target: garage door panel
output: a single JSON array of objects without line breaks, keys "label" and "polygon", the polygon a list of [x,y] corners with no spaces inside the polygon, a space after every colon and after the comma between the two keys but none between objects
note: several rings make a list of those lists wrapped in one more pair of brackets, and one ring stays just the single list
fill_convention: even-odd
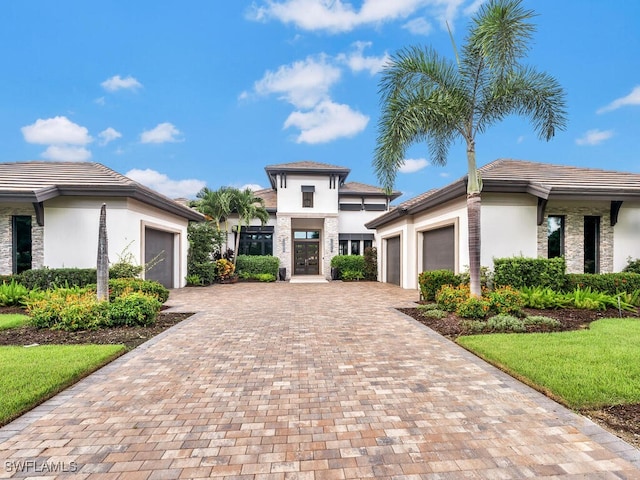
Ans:
[{"label": "garage door panel", "polygon": [[387,283],[394,284],[400,286],[401,259],[400,236],[387,239],[386,243],[387,253],[386,258],[387,262],[386,269],[386,275]]},{"label": "garage door panel", "polygon": [[162,231],[150,228],[145,228],[145,264],[151,263],[151,267],[146,270],[145,277],[148,280],[153,280],[157,281],[168,288],[173,288],[174,270],[174,233]]},{"label": "garage door panel", "polygon": [[423,271],[428,271],[444,269],[455,271],[455,230],[453,225],[423,232],[423,251],[422,262]]}]

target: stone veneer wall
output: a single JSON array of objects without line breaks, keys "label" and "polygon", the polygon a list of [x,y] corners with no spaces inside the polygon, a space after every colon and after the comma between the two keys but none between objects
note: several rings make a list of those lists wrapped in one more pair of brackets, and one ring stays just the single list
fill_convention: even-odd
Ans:
[{"label": "stone veneer wall", "polygon": [[13,253],[12,249],[13,245],[12,217],[17,215],[26,216],[31,216],[32,226],[32,268],[42,268],[44,264],[44,228],[37,224],[33,207],[31,206],[15,205],[17,206],[4,206],[0,207],[0,275],[9,275],[13,273]]},{"label": "stone veneer wall", "polygon": [[548,255],[547,236],[547,216],[565,216],[565,227],[564,250],[567,269],[567,273],[584,273],[584,216],[600,216],[600,249],[599,253],[600,273],[608,273],[613,272],[614,228],[610,221],[610,210],[608,206],[554,206],[547,206],[544,222],[538,226],[538,256],[546,259]]},{"label": "stone veneer wall", "polygon": [[[338,254],[339,249],[338,220],[337,216],[335,217],[325,217],[324,221],[323,236],[323,269],[324,275],[327,280],[331,280],[331,259]],[[331,248],[333,243],[333,253]]]},{"label": "stone veneer wall", "polygon": [[[291,278],[292,272],[292,249],[293,247],[291,235],[291,216],[277,214],[276,233],[275,244],[274,246],[275,256],[279,258],[280,262],[280,268],[286,268],[286,276],[287,280]],[[283,244],[285,248],[283,249]]]}]

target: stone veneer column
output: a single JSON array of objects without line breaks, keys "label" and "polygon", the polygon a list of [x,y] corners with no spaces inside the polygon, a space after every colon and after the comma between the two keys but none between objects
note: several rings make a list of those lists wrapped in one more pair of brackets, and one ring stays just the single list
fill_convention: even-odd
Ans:
[{"label": "stone veneer column", "polygon": [[584,216],[600,216],[600,238],[599,253],[600,273],[609,273],[613,271],[614,227],[611,226],[609,209],[605,207],[582,206],[578,207],[553,206],[547,207],[544,222],[538,228],[538,256],[544,258],[548,257],[547,234],[547,216],[565,216],[565,228],[564,249],[567,273],[584,273]]},{"label": "stone veneer column", "polygon": [[12,220],[12,216],[18,215],[25,216],[31,216],[32,228],[32,268],[42,268],[44,263],[44,228],[37,224],[33,207],[25,205],[17,205],[14,207],[0,207],[0,275],[11,275],[13,270],[13,253],[12,249],[13,243]]},{"label": "stone veneer column", "polygon": [[291,235],[291,217],[288,215],[277,214],[277,219],[274,249],[274,255],[280,259],[280,268],[286,268],[286,279],[289,280],[292,274],[292,249],[293,247]]},{"label": "stone veneer column", "polygon": [[[323,231],[323,270],[324,276],[327,280],[331,280],[331,259],[338,254],[339,249],[338,220],[337,216],[335,217],[325,217]],[[333,244],[333,252],[331,248]]]}]

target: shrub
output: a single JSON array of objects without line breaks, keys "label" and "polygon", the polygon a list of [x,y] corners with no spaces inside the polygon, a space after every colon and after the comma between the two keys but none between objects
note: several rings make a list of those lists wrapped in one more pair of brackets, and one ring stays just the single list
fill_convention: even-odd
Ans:
[{"label": "shrub", "polygon": [[537,315],[528,316],[523,319],[525,326],[530,325],[534,325],[546,327],[550,329],[558,329],[561,327],[561,323],[556,319],[547,316]]},{"label": "shrub", "polygon": [[504,314],[519,315],[522,311],[525,302],[520,292],[508,286],[504,287],[498,288],[488,294],[488,298],[492,311],[494,311],[498,314]]},{"label": "shrub", "polygon": [[193,222],[189,224],[187,231],[187,236],[189,243],[189,249],[187,259],[187,275],[198,275],[202,284],[211,284],[215,282],[217,276],[217,272],[214,260],[215,252],[219,253],[223,232],[219,232],[211,222]]},{"label": "shrub", "polygon": [[17,276],[17,281],[30,290],[37,288],[44,290],[60,287],[71,286],[83,287],[97,283],[97,276],[96,269],[86,269],[68,268],[50,269],[46,268],[27,270]]},{"label": "shrub", "polygon": [[456,286],[448,285],[444,285],[436,292],[435,299],[439,307],[443,310],[450,312],[456,311],[459,304],[469,298],[470,292],[469,287],[465,285]]},{"label": "shrub", "polygon": [[510,286],[517,289],[527,286],[533,286],[550,287],[555,290],[561,290],[565,282],[565,261],[562,257],[547,259],[516,257],[508,258],[494,259],[494,283],[496,287],[505,286]]},{"label": "shrub", "polygon": [[487,321],[487,329],[496,332],[517,332],[519,333],[527,331],[524,322],[514,316],[505,314],[500,314],[490,317]]},{"label": "shrub", "polygon": [[448,314],[449,313],[442,310],[436,309],[432,309],[430,310],[424,310],[420,312],[423,317],[440,319],[438,318],[445,318]]},{"label": "shrub", "polygon": [[198,275],[194,274],[186,275],[185,279],[187,286],[201,286],[203,283],[201,279]]},{"label": "shrub", "polygon": [[205,263],[192,264],[188,277],[198,278],[201,285],[209,285],[214,283],[217,279],[217,267],[215,262],[205,262]]},{"label": "shrub", "polygon": [[636,290],[640,289],[640,274],[636,273],[608,273],[604,274],[566,274],[566,282],[565,291],[573,291],[577,288],[590,288],[595,291],[613,295],[619,292],[625,292],[630,293]]},{"label": "shrub", "polygon": [[153,296],[145,294],[141,292],[132,292],[116,298],[108,304],[109,320],[111,326],[146,326],[155,323],[157,316],[162,304]]},{"label": "shrub", "polygon": [[236,270],[241,277],[244,274],[271,274],[275,278],[277,278],[279,266],[279,258],[273,256],[239,255],[236,261]]},{"label": "shrub", "polygon": [[591,287],[587,287],[583,289],[578,287],[573,292],[569,292],[564,295],[567,300],[576,308],[594,310],[605,310],[608,308],[619,308],[630,311],[637,311],[636,307],[630,304],[624,303],[620,297],[613,295],[609,295],[605,293],[592,291]]},{"label": "shrub", "polygon": [[633,273],[640,274],[640,258],[635,260],[630,257],[628,257],[627,261],[628,263],[626,267],[622,270],[622,272],[629,273]]},{"label": "shrub", "polygon": [[364,279],[371,281],[376,281],[378,268],[377,263],[377,249],[374,247],[368,247],[364,249]]},{"label": "shrub", "polygon": [[164,303],[166,302],[169,296],[169,290],[159,283],[155,281],[153,281],[131,278],[124,279],[114,279],[109,281],[110,300],[112,301],[126,293],[133,292],[139,292],[156,298],[159,302]]},{"label": "shrub", "polygon": [[32,324],[38,328],[49,328],[70,331],[94,329],[109,325],[109,302],[99,302],[96,297],[95,292],[90,289],[76,289],[61,288],[45,292],[39,299],[28,302],[27,308]]},{"label": "shrub", "polygon": [[434,300],[437,292],[444,285],[458,286],[461,282],[460,277],[449,270],[443,270],[424,271],[420,273],[418,278],[421,295],[424,300],[430,301]]},{"label": "shrub", "polygon": [[240,278],[244,280],[253,280],[263,282],[275,282],[276,278],[273,274],[269,273],[251,273],[243,272],[239,274]]},{"label": "shrub", "polygon": [[486,317],[490,310],[491,306],[489,301],[483,298],[472,297],[470,296],[458,304],[458,305],[455,311],[457,315],[463,318],[482,319]]},{"label": "shrub", "polygon": [[216,260],[215,265],[216,265],[217,279],[222,280],[230,278],[233,274],[235,270],[234,264],[229,260],[223,258]]},{"label": "shrub", "polygon": [[461,322],[461,326],[462,332],[460,333],[467,334],[479,334],[484,332],[487,328],[487,322],[483,320],[465,320]]},{"label": "shrub", "polygon": [[357,255],[335,255],[331,260],[331,267],[338,269],[338,279],[342,279],[343,272],[350,271],[354,271],[361,272],[364,279],[365,269],[365,261],[363,256]]},{"label": "shrub", "polygon": [[[493,273],[485,266],[480,266],[480,279],[481,287],[486,288],[493,288]],[[458,275],[459,281],[460,284],[469,285],[470,283],[470,272],[468,266],[467,266],[465,271]]]},{"label": "shrub", "polygon": [[27,288],[12,279],[10,283],[0,283],[0,306],[16,306],[21,305],[27,296],[28,292]]},{"label": "shrub", "polygon": [[341,272],[341,279],[345,281],[355,281],[364,279],[364,275],[363,271],[355,270],[350,270],[348,269]]},{"label": "shrub", "polygon": [[521,287],[520,292],[524,302],[524,307],[539,309],[562,308],[566,308],[570,302],[563,294],[556,292],[549,287]]}]

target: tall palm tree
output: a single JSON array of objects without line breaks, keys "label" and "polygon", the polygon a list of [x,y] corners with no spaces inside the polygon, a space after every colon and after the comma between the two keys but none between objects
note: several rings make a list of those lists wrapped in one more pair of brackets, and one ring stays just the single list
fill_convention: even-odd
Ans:
[{"label": "tall palm tree", "polygon": [[256,196],[251,189],[247,188],[241,191],[236,189],[235,194],[231,202],[231,207],[233,212],[238,214],[239,220],[236,231],[235,245],[234,266],[239,252],[239,246],[241,227],[244,226],[248,227],[253,219],[260,219],[262,226],[269,220],[269,214],[265,207],[264,200]]},{"label": "tall palm tree", "polygon": [[203,187],[196,195],[197,199],[194,203],[195,208],[214,222],[218,231],[221,231],[221,222],[226,222],[228,217],[231,212],[231,201],[233,197],[233,191],[228,187],[222,187],[217,190],[211,190],[207,187]]},{"label": "tall palm tree", "polygon": [[479,9],[472,19],[465,45],[459,55],[454,43],[455,62],[443,57],[430,48],[410,47],[395,54],[385,68],[380,84],[382,107],[377,143],[373,164],[379,180],[388,190],[392,189],[398,169],[404,164],[405,151],[412,144],[423,141],[427,143],[434,165],[446,165],[449,146],[455,141],[463,139],[466,144],[468,170],[467,203],[469,230],[469,257],[472,296],[480,296],[480,214],[482,181],[477,171],[475,143],[476,135],[484,132],[493,124],[512,114],[528,117],[541,139],[550,140],[557,130],[563,130],[566,124],[565,95],[559,83],[551,76],[520,63],[527,52],[529,41],[535,29],[529,20],[535,15],[533,11],[522,9],[521,0],[491,0]]}]

